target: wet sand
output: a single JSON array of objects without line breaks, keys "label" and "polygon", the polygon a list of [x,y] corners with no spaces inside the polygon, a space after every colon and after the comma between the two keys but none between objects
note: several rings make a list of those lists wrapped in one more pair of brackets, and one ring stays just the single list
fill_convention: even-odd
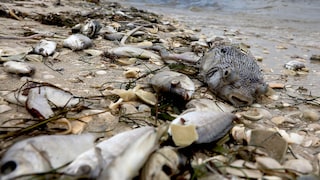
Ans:
[{"label": "wet sand", "polygon": [[200,30],[199,34],[203,34],[208,37],[221,36],[228,34],[230,39],[235,43],[241,42],[251,46],[250,50],[254,56],[258,56],[263,58],[262,62],[258,64],[263,68],[266,80],[270,82],[276,82],[286,74],[283,65],[292,60],[298,60],[304,62],[309,70],[306,74],[298,76],[288,76],[286,80],[286,85],[301,86],[310,90],[310,93],[316,96],[320,96],[319,85],[320,65],[320,61],[311,61],[310,58],[313,54],[320,54],[320,1],[307,0],[303,1],[256,1],[248,0],[227,2],[223,1],[213,2],[215,1],[200,1],[198,4],[189,2],[189,4],[183,3],[172,3],[172,1],[149,1],[146,3],[142,0],[132,0],[122,4],[126,5],[130,5],[164,15],[178,20],[194,30]]}]

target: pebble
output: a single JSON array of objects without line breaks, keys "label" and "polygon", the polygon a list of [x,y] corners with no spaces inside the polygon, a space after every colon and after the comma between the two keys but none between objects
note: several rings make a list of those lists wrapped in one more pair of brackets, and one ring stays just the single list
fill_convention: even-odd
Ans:
[{"label": "pebble", "polygon": [[56,77],[53,75],[49,74],[45,74],[44,76],[43,74],[43,79],[54,79]]},{"label": "pebble", "polygon": [[313,170],[313,168],[311,164],[308,160],[304,159],[292,159],[287,161],[283,164],[284,168],[294,170],[301,173],[311,173]]},{"label": "pebble", "polygon": [[107,71],[103,70],[99,70],[94,73],[98,75],[103,75],[107,74]]}]

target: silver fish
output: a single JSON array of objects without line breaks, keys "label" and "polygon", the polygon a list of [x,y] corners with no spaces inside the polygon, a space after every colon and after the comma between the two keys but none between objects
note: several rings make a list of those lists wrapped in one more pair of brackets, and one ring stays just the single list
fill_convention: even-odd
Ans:
[{"label": "silver fish", "polygon": [[1,168],[0,179],[3,180],[12,179],[22,175],[45,172],[62,166],[71,161],[79,155],[94,146],[94,142],[96,137],[90,134],[85,134],[81,135],[47,135],[39,136],[27,139],[16,143],[9,148],[5,153],[0,161],[0,170]]},{"label": "silver fish", "polygon": [[[195,125],[196,127],[196,131],[198,135],[198,139],[194,142],[197,144],[206,143],[210,143],[217,140],[222,137],[232,128],[232,124],[233,120],[236,120],[237,118],[234,114],[226,112],[201,111],[194,111],[179,116],[171,122],[171,124],[190,125]],[[170,135],[171,134],[171,127],[170,126],[168,131]]]},{"label": "silver fish", "polygon": [[185,100],[190,100],[195,90],[195,87],[193,81],[187,76],[183,74],[177,72],[171,71],[163,71],[156,74],[150,79],[150,83],[154,89],[157,93],[171,93],[183,98]]},{"label": "silver fish", "polygon": [[107,52],[111,55],[113,55],[121,57],[133,57],[143,59],[151,59],[160,61],[161,59],[161,57],[160,56],[156,54],[151,51],[146,50],[141,48],[128,46],[121,46],[123,47],[118,47],[109,49]]},{"label": "silver fish", "polygon": [[155,150],[158,145],[158,141],[160,137],[157,131],[149,131],[144,134],[140,137],[135,140],[130,146],[126,148],[126,150],[114,159],[107,168],[105,168],[98,179],[104,180],[106,179],[111,180],[115,179],[120,180],[129,180],[133,178],[139,174],[139,171],[148,158],[151,153]]},{"label": "silver fish", "polygon": [[128,146],[141,136],[146,133],[154,131],[154,127],[143,127],[121,133],[114,136],[106,140],[99,143],[93,148],[85,152],[79,156],[70,164],[65,168],[61,171],[69,175],[73,175],[91,178],[97,178],[103,169],[107,168],[114,158],[118,156],[125,151]]},{"label": "silver fish", "polygon": [[24,62],[10,61],[8,61],[3,64],[4,68],[4,71],[15,74],[22,75],[30,76],[34,74],[35,70],[35,68],[29,64]]},{"label": "silver fish", "polygon": [[57,43],[53,41],[41,40],[40,41],[35,47],[34,46],[33,52],[37,54],[43,55],[44,56],[48,56],[52,55],[55,51],[56,49]]},{"label": "silver fish", "polygon": [[92,40],[86,36],[82,34],[73,34],[63,41],[63,46],[72,49],[74,51],[85,49],[86,49],[92,46],[93,44]]}]

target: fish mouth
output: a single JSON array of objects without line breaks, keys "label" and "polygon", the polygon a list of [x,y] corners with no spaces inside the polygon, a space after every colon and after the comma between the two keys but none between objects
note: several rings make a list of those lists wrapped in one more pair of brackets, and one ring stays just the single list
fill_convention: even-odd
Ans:
[{"label": "fish mouth", "polygon": [[235,106],[238,107],[244,106],[247,106],[253,103],[253,98],[247,97],[243,95],[235,93],[233,93],[231,94],[226,98]]}]

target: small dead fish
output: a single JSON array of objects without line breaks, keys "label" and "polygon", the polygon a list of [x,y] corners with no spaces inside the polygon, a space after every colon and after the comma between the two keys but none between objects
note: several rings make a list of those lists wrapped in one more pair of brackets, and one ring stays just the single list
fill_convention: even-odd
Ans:
[{"label": "small dead fish", "polygon": [[56,49],[57,43],[53,41],[41,40],[40,41],[35,47],[34,46],[33,52],[37,54],[45,56],[49,56],[53,54],[54,53]]},{"label": "small dead fish", "polygon": [[137,139],[144,134],[154,130],[154,127],[142,127],[121,133],[114,136],[106,140],[99,143],[94,147],[80,155],[70,164],[65,168],[64,167],[63,172],[69,175],[73,175],[92,178],[97,178],[103,169],[107,168],[114,158],[118,156],[125,151],[127,147]]},{"label": "small dead fish", "polygon": [[82,135],[47,135],[39,136],[20,141],[11,146],[5,153],[0,161],[0,170],[1,168],[0,179],[2,180],[13,179],[19,176],[29,174],[46,172],[51,170],[62,166],[71,161],[79,155],[94,146],[94,142],[96,137],[91,134],[84,134]]},{"label": "small dead fish", "polygon": [[[225,135],[232,127],[232,122],[238,118],[234,114],[226,112],[201,111],[194,111],[179,116],[172,121],[168,131],[171,135],[176,145],[183,146],[187,146],[193,143],[199,144],[206,143],[210,143],[217,140]],[[191,133],[192,127],[196,131],[195,136],[191,137],[190,141],[187,139],[183,139]],[[188,126],[188,128],[183,128]]]},{"label": "small dead fish", "polygon": [[303,69],[301,68],[305,68],[305,64],[302,62],[294,60],[287,62],[284,66],[285,68],[290,70],[297,71]]},{"label": "small dead fish", "polygon": [[138,175],[140,169],[147,160],[149,156],[156,148],[158,144],[158,141],[160,137],[157,131],[148,131],[138,138],[126,148],[126,150],[114,159],[107,168],[105,168],[98,179],[104,180],[106,179],[111,180],[115,179],[120,180],[129,180],[133,178]]},{"label": "small dead fish", "polygon": [[142,59],[151,59],[160,61],[161,59],[162,58],[158,55],[152,52],[141,48],[128,46],[124,46],[122,47],[118,47],[109,49],[107,52],[111,55],[113,55],[121,57],[132,57]]},{"label": "small dead fish", "polygon": [[92,46],[93,44],[92,40],[86,36],[82,34],[73,34],[63,41],[63,46],[72,49],[74,51],[85,49],[86,49]]},{"label": "small dead fish", "polygon": [[163,71],[156,74],[150,79],[150,83],[154,89],[157,93],[171,93],[183,98],[185,100],[190,100],[195,90],[195,87],[193,81],[187,76],[183,74],[177,72],[171,71]]},{"label": "small dead fish", "polygon": [[5,70],[6,72],[20,75],[32,76],[34,74],[35,70],[35,68],[29,64],[24,62],[10,61],[3,63],[4,68],[4,72]]},{"label": "small dead fish", "polygon": [[91,20],[83,26],[81,27],[80,32],[81,33],[85,35],[90,38],[94,38],[98,34],[102,27],[100,23],[98,21],[94,20]]}]

